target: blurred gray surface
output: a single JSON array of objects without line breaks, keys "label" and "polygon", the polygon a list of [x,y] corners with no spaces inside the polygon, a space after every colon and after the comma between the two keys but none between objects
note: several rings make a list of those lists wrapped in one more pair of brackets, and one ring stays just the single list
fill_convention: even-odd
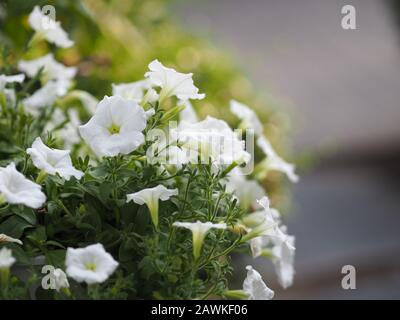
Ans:
[{"label": "blurred gray surface", "polygon": [[[350,1],[330,0],[217,0],[186,0],[177,2],[181,18],[184,24],[197,33],[206,35],[222,48],[226,48],[235,56],[238,63],[250,76],[254,83],[261,92],[266,90],[282,100],[282,106],[290,112],[293,118],[295,146],[299,150],[337,145],[343,148],[369,148],[373,145],[387,144],[392,146],[393,140],[400,137],[400,127],[398,123],[400,116],[399,100],[400,96],[400,53],[398,49],[398,35],[384,0],[354,0]],[[355,6],[357,15],[357,30],[343,30],[341,26],[341,7],[350,3]]]},{"label": "blurred gray surface", "polygon": [[[276,298],[331,299],[383,299],[400,298],[400,126],[400,63],[399,34],[386,1],[376,0],[304,0],[300,1],[236,0],[186,0],[177,2],[176,8],[182,22],[197,34],[206,35],[220,47],[233,54],[242,69],[247,70],[250,79],[262,92],[266,88],[282,101],[282,105],[293,117],[295,150],[310,150],[316,152],[335,145],[339,153],[309,173],[303,173],[301,182],[294,187],[294,209],[287,222],[290,232],[297,236],[296,279],[293,287],[285,291],[279,290],[270,264],[261,259],[238,261],[236,269],[240,278],[244,278],[243,267],[250,263],[260,270],[272,288],[277,289]],[[343,30],[340,24],[341,18],[340,9],[345,4],[355,5],[357,13],[357,30]],[[357,272],[357,290],[346,290],[341,289],[341,267],[346,264],[355,265]]]}]

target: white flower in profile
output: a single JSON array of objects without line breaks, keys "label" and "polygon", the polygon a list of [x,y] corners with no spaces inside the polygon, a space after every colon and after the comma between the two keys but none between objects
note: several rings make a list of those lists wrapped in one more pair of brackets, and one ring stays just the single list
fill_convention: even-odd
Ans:
[{"label": "white flower in profile", "polygon": [[83,176],[83,172],[78,170],[73,167],[70,155],[70,150],[64,150],[54,149],[50,148],[44,144],[40,137],[37,137],[34,141],[31,148],[28,148],[26,151],[31,157],[34,166],[50,175],[54,175],[58,174],[65,179],[69,181],[72,176],[79,180]]},{"label": "white flower in profile", "polygon": [[193,254],[196,261],[200,257],[201,253],[201,249],[206,235],[210,229],[226,229],[227,225],[224,223],[219,224],[215,224],[210,222],[204,222],[197,221],[193,223],[187,222],[174,222],[172,226],[184,228],[191,230],[193,239]]},{"label": "white flower in profile", "polygon": [[177,72],[173,69],[165,67],[157,60],[153,60],[149,65],[149,71],[145,75],[149,80],[150,84],[157,87],[161,87],[160,96],[160,103],[165,99],[172,96],[175,96],[179,99],[183,100],[194,99],[203,99],[206,95],[198,93],[198,88],[194,85],[192,77],[193,73],[186,74]]},{"label": "white flower in profile", "polygon": [[52,19],[47,15],[44,15],[38,6],[35,6],[33,10],[30,14],[28,20],[30,25],[37,33],[39,37],[43,37],[49,42],[54,44],[59,47],[66,48],[70,47],[75,43],[69,39],[67,34],[62,28],[59,22]]},{"label": "white flower in profile", "polygon": [[243,104],[235,100],[231,100],[230,105],[230,109],[232,113],[240,119],[242,120],[242,122],[240,126],[244,129],[253,129],[255,134],[258,135],[262,134],[263,130],[263,126],[260,120],[254,110],[253,110],[246,105]]},{"label": "white flower in profile", "polygon": [[20,60],[18,63],[18,69],[23,72],[25,72],[28,76],[32,78],[43,68],[41,78],[44,83],[48,81],[53,80],[61,81],[59,87],[60,87],[58,91],[61,92],[63,87],[68,87],[71,79],[74,78],[78,69],[74,67],[67,67],[60,63],[55,60],[53,55],[54,54],[50,53],[37,59],[31,60]]},{"label": "white flower in profile", "polygon": [[34,114],[40,109],[45,107],[50,106],[54,103],[58,96],[57,91],[59,88],[59,84],[55,81],[49,81],[42,87],[36,91],[30,96],[22,100],[23,105],[27,108],[27,111]]},{"label": "white flower in profile", "polygon": [[178,195],[178,189],[168,189],[162,185],[157,185],[156,187],[144,189],[138,192],[127,195],[127,202],[133,201],[137,204],[141,205],[146,204],[150,212],[151,218],[153,223],[156,228],[158,228],[158,223],[159,217],[158,219],[159,213],[158,215],[159,207],[159,200],[164,201],[170,199],[170,197]]},{"label": "white flower in profile", "polygon": [[265,136],[260,136],[257,140],[257,144],[265,154],[268,157],[260,165],[264,167],[266,171],[270,170],[279,171],[285,174],[291,181],[295,183],[299,181],[299,177],[295,172],[295,165],[289,163],[280,157],[275,151],[272,147],[271,143],[267,139]]},{"label": "white flower in profile", "polygon": [[251,265],[246,267],[247,272],[247,276],[243,283],[243,290],[248,296],[248,300],[271,300],[274,296],[274,291],[267,287],[260,274],[256,270],[255,271]]},{"label": "white flower in profile", "polygon": [[16,243],[22,245],[23,245],[22,241],[18,239],[11,237],[5,234],[0,234],[0,243]]},{"label": "white flower in profile", "polygon": [[0,250],[0,269],[7,269],[11,267],[16,261],[16,260],[12,255],[12,250],[9,249],[5,247]]},{"label": "white flower in profile", "polygon": [[106,252],[102,244],[98,243],[96,244],[90,245],[84,248],[80,248],[76,249],[70,248],[67,249],[65,265],[66,265],[66,274],[78,282],[85,282],[88,284],[102,283],[110,277],[117,267],[118,263],[110,254]]},{"label": "white flower in profile", "polygon": [[5,88],[6,84],[11,83],[16,83],[14,82],[21,83],[24,81],[25,77],[25,75],[24,74],[8,75],[1,74],[0,77],[0,92],[2,92]]},{"label": "white flower in profile", "polygon": [[[287,235],[285,239],[277,238],[270,238],[273,243],[272,252],[273,257],[272,260],[275,266],[275,270],[278,278],[278,281],[282,287],[286,289],[288,287],[292,285],[295,273],[294,266],[295,246],[295,237],[293,236]],[[286,226],[281,226],[282,233],[286,234]]]},{"label": "white flower in profile", "polygon": [[35,209],[39,208],[43,205],[46,200],[45,194],[41,190],[41,186],[27,179],[24,175],[17,171],[14,163],[12,161],[8,166],[4,168],[0,168],[0,197],[2,201],[5,201],[11,204],[22,204]]},{"label": "white flower in profile", "polygon": [[251,206],[256,208],[257,204],[257,200],[265,196],[265,192],[262,186],[256,181],[247,179],[245,175],[241,172],[240,168],[236,167],[229,173],[227,179],[226,188],[228,192],[234,194],[239,201],[240,206],[247,211]]},{"label": "white flower in profile", "polygon": [[80,134],[85,141],[99,157],[106,156],[115,156],[119,154],[128,154],[144,143],[144,136],[142,132],[146,126],[146,115],[143,109],[136,102],[128,100],[118,96],[113,96],[109,97],[105,96],[99,103],[93,116],[85,125],[79,127]]},{"label": "white flower in profile", "polygon": [[150,89],[150,83],[146,80],[139,80],[141,81],[137,81],[128,83],[112,84],[112,91],[113,95],[120,96],[128,100],[132,100],[138,103],[141,102],[144,97],[144,91]]},{"label": "white flower in profile", "polygon": [[171,130],[171,137],[180,144],[183,150],[188,153],[189,162],[193,163],[197,163],[199,158],[202,163],[208,163],[210,158],[214,165],[229,165],[235,162],[239,164],[248,162],[251,158],[250,154],[245,149],[245,144],[229,126],[225,121],[208,116],[207,118],[199,122],[191,123],[184,121],[180,122],[179,127]]},{"label": "white flower in profile", "polygon": [[69,288],[69,282],[67,278],[67,276],[63,270],[59,268],[56,268],[53,272],[55,289],[56,289],[57,292],[60,292],[61,289]]}]

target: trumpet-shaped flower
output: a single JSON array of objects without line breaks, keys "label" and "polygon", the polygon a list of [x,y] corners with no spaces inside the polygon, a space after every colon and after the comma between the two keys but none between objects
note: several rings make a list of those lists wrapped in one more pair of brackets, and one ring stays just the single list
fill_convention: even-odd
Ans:
[{"label": "trumpet-shaped flower", "polygon": [[55,60],[53,55],[54,54],[50,53],[37,59],[31,60],[20,60],[18,64],[18,69],[23,72],[27,74],[31,78],[35,76],[41,69],[43,70],[41,76],[42,81],[46,82],[50,80],[64,81],[65,82],[62,88],[68,85],[70,80],[75,76],[77,72],[77,68],[73,67],[67,67],[60,63]]},{"label": "trumpet-shaped flower", "polygon": [[299,178],[295,172],[295,166],[292,164],[287,162],[278,155],[277,155],[275,151],[272,147],[270,143],[265,136],[260,136],[257,140],[257,144],[265,154],[267,157],[261,165],[267,170],[279,171],[285,174],[294,183],[298,182]]},{"label": "trumpet-shaped flower", "polygon": [[8,75],[1,74],[0,77],[0,92],[2,92],[5,88],[6,84],[11,83],[18,82],[16,83],[21,83],[24,81],[25,77],[25,75],[24,74]]},{"label": "trumpet-shaped flower", "polygon": [[128,100],[132,100],[138,103],[140,103],[144,97],[144,93],[146,89],[147,91],[151,87],[147,80],[142,80],[134,82],[128,83],[112,84],[112,91],[113,95],[120,96]]},{"label": "trumpet-shaped flower", "polygon": [[48,174],[53,175],[58,174],[67,180],[69,180],[72,176],[79,180],[83,176],[83,172],[78,170],[73,167],[70,155],[70,150],[64,150],[54,149],[50,148],[44,144],[40,137],[39,137],[34,140],[32,147],[27,149],[27,153],[31,156],[33,163],[37,168],[42,170]]},{"label": "trumpet-shaped flower", "polygon": [[151,218],[153,223],[156,228],[158,228],[158,222],[159,200],[164,201],[170,199],[170,197],[178,195],[178,189],[168,189],[162,185],[158,185],[158,186],[151,188],[144,189],[138,192],[127,195],[127,202],[133,201],[137,204],[141,205],[146,204],[150,212]]},{"label": "trumpet-shaped flower", "polygon": [[[272,253],[273,257],[272,260],[275,266],[275,270],[278,278],[278,281],[282,287],[286,289],[288,287],[292,285],[295,272],[294,268],[295,242],[295,237],[288,235],[285,239],[277,238],[272,238],[271,241],[273,242]],[[286,227],[281,225],[281,231],[286,234]]]},{"label": "trumpet-shaped flower", "polygon": [[200,157],[201,163],[208,163],[210,158],[213,165],[228,165],[234,162],[239,164],[248,162],[252,156],[245,150],[244,141],[240,140],[225,121],[208,116],[206,119],[196,123],[191,123],[184,121],[180,123],[178,128],[171,130],[171,137],[179,143],[188,156],[188,161],[192,163],[197,163]]},{"label": "trumpet-shaped flower", "polygon": [[0,243],[16,243],[21,245],[23,244],[21,240],[11,237],[5,234],[0,234]]},{"label": "trumpet-shaped flower", "polygon": [[69,288],[69,282],[67,278],[67,276],[63,270],[59,268],[56,268],[53,272],[55,289],[56,289],[57,292],[60,292],[61,289]]},{"label": "trumpet-shaped flower", "polygon": [[67,34],[62,28],[59,22],[52,19],[48,16],[43,14],[39,7],[35,6],[28,19],[30,25],[37,33],[39,37],[43,37],[49,42],[54,44],[59,47],[66,48],[70,47],[75,43],[69,39]]},{"label": "trumpet-shaped flower", "polygon": [[209,222],[202,222],[198,221],[194,223],[184,222],[174,222],[173,226],[185,228],[191,230],[193,239],[193,254],[196,261],[200,257],[201,251],[202,246],[207,233],[211,228],[218,229],[226,229],[227,225],[224,223],[220,224],[216,224]]},{"label": "trumpet-shaped flower", "polygon": [[241,128],[246,129],[253,129],[255,134],[258,135],[262,134],[263,130],[263,126],[256,113],[251,109],[247,106],[235,100],[231,100],[230,105],[230,109],[232,113],[242,120]]},{"label": "trumpet-shaped flower", "polygon": [[146,115],[143,109],[136,102],[128,100],[118,96],[107,97],[107,95],[98,105],[92,118],[84,125],[79,127],[80,134],[85,141],[98,156],[115,156],[119,154],[128,154],[144,143],[144,136],[142,132],[146,126]]},{"label": "trumpet-shaped flower", "polygon": [[255,271],[251,265],[246,267],[247,272],[247,276],[243,283],[243,289],[248,296],[248,300],[271,300],[274,296],[274,291],[267,287],[260,274],[256,270]]},{"label": "trumpet-shaped flower", "polygon": [[24,175],[17,171],[14,163],[10,163],[6,168],[0,168],[0,197],[2,200],[12,204],[23,204],[29,207],[36,209],[41,207],[46,200],[45,194],[41,190],[41,186],[27,179]]},{"label": "trumpet-shaped flower", "polygon": [[149,71],[145,75],[148,79],[152,86],[161,87],[160,98],[161,102],[168,97],[175,96],[179,99],[183,100],[194,99],[203,99],[206,95],[198,93],[198,88],[194,86],[192,77],[192,73],[186,74],[177,72],[173,69],[164,66],[157,60],[153,60],[149,65]]},{"label": "trumpet-shaped flower", "polygon": [[119,265],[110,254],[106,252],[102,244],[98,243],[82,248],[75,249],[71,248],[67,249],[65,265],[66,263],[66,274],[78,282],[85,282],[89,284],[101,283],[108,279]]}]

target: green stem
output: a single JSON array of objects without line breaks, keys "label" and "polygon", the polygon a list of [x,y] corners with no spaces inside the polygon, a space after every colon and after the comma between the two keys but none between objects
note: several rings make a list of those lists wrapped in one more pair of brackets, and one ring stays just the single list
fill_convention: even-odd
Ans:
[{"label": "green stem", "polygon": [[41,170],[36,180],[36,183],[40,185],[41,185],[44,180],[45,180],[48,175],[47,172],[46,172],[43,170]]}]

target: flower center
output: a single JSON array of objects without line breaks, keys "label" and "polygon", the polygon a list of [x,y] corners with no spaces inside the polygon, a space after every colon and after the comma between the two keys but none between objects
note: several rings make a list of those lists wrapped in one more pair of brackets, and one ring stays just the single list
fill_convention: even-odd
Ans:
[{"label": "flower center", "polygon": [[95,263],[86,263],[85,265],[86,269],[92,271],[96,271],[96,267],[97,268]]},{"label": "flower center", "polygon": [[112,124],[108,129],[111,134],[118,134],[120,131],[120,126],[116,125],[117,124]]}]

